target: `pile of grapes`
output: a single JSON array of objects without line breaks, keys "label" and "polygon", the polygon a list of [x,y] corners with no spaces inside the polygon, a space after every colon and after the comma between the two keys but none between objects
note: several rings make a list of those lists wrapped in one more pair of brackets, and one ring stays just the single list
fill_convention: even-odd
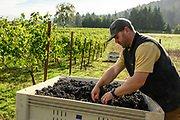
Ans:
[{"label": "pile of grapes", "polygon": [[[91,96],[91,91],[95,85],[95,82],[93,81],[81,81],[68,78],[61,78],[52,86],[50,86],[42,88],[42,90],[36,90],[36,95],[42,95],[56,97],[70,99],[84,101],[89,102],[93,102]],[[147,110],[148,112],[148,107],[144,100],[142,94],[138,91],[131,94],[125,95],[116,99],[110,100],[108,103],[108,105],[124,107],[130,108],[143,110]],[[111,89],[119,86],[121,85],[117,82],[113,82],[113,83],[104,86],[100,88],[100,98],[107,92],[111,90]],[[100,100],[99,99],[96,103],[102,104]]]}]

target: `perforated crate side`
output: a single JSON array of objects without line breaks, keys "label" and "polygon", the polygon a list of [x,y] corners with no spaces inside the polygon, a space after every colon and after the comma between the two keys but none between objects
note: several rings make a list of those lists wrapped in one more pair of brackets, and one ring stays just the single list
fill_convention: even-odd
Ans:
[{"label": "perforated crate side", "polygon": [[[16,97],[16,114],[17,120],[74,120],[79,117],[79,120],[164,120],[164,113],[160,106],[151,99],[148,97],[144,95],[147,104],[150,109],[150,111],[146,111],[140,110],[121,107],[110,106],[106,105],[97,104],[86,102],[65,99],[46,96],[44,96],[34,95],[36,89],[42,89],[43,87],[47,87],[48,85],[52,85],[61,77],[59,76],[56,77],[51,79],[45,82],[26,88],[17,92]],[[93,80],[95,81],[99,79],[74,77],[69,77],[78,80],[87,80],[85,81]]]}]

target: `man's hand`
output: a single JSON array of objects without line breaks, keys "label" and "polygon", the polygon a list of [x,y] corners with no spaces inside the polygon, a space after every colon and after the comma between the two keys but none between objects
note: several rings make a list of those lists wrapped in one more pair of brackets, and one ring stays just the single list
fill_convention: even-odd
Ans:
[{"label": "man's hand", "polygon": [[109,100],[113,99],[113,96],[111,92],[108,92],[106,93],[102,96],[101,101],[103,104],[107,104]]},{"label": "man's hand", "polygon": [[100,89],[98,86],[95,86],[91,92],[91,96],[93,101],[96,102],[98,99],[99,101],[99,97]]},{"label": "man's hand", "polygon": [[91,92],[91,97],[94,102],[96,102],[96,100],[99,100],[100,88],[100,87],[108,84],[112,82],[117,76],[124,68],[125,67],[121,67],[119,64],[119,62],[116,62],[116,63],[104,72],[102,76],[96,84],[92,91]]}]

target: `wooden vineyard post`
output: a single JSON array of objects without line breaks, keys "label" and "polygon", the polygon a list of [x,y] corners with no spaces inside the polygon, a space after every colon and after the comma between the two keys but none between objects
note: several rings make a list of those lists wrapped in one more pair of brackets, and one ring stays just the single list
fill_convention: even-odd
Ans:
[{"label": "wooden vineyard post", "polygon": [[[77,53],[75,49],[74,54],[76,56],[73,56],[74,63],[76,66],[77,56],[76,55]],[[74,41],[77,41],[77,37],[76,40]]]},{"label": "wooden vineyard post", "polygon": [[102,49],[104,48],[100,47],[100,57],[102,57],[103,51]]},{"label": "wooden vineyard post", "polygon": [[96,42],[93,49],[92,61],[94,61],[95,53],[97,48],[96,45],[97,47],[97,42]]},{"label": "wooden vineyard post", "polygon": [[100,44],[98,42],[96,48],[97,52],[96,50],[96,56],[95,60],[98,60],[100,51]]},{"label": "wooden vineyard post", "polygon": [[105,51],[107,46],[107,42],[106,41],[103,45],[103,53]]},{"label": "wooden vineyard post", "polygon": [[91,54],[92,44],[92,40],[90,40],[89,47],[89,52],[88,59],[88,63],[87,63],[89,66],[90,62]]},{"label": "wooden vineyard post", "polygon": [[51,21],[48,21],[48,28],[47,32],[48,40],[46,47],[46,54],[47,56],[45,60],[44,69],[44,81],[48,80],[47,79],[47,74],[48,66],[49,54],[50,44],[50,40],[51,26]]},{"label": "wooden vineyard post", "polygon": [[159,43],[161,44],[161,39],[159,39]]},{"label": "wooden vineyard post", "polygon": [[71,75],[72,69],[72,56],[73,42],[73,36],[74,32],[71,32],[71,36],[70,45],[70,53],[69,66],[69,75]]},{"label": "wooden vineyard post", "polygon": [[81,64],[80,68],[81,70],[83,65],[84,59],[84,55],[86,44],[86,37],[84,41],[83,48],[81,58]]}]

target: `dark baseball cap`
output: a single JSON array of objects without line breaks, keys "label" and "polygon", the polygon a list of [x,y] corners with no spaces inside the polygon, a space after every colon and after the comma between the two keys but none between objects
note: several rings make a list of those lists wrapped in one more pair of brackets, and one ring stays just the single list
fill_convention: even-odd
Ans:
[{"label": "dark baseball cap", "polygon": [[117,19],[111,24],[109,28],[110,28],[110,35],[111,35],[107,41],[108,42],[112,40],[116,35],[117,33],[125,29],[123,28],[127,26],[129,27],[133,25],[131,23],[128,19],[124,18],[119,18]]}]

